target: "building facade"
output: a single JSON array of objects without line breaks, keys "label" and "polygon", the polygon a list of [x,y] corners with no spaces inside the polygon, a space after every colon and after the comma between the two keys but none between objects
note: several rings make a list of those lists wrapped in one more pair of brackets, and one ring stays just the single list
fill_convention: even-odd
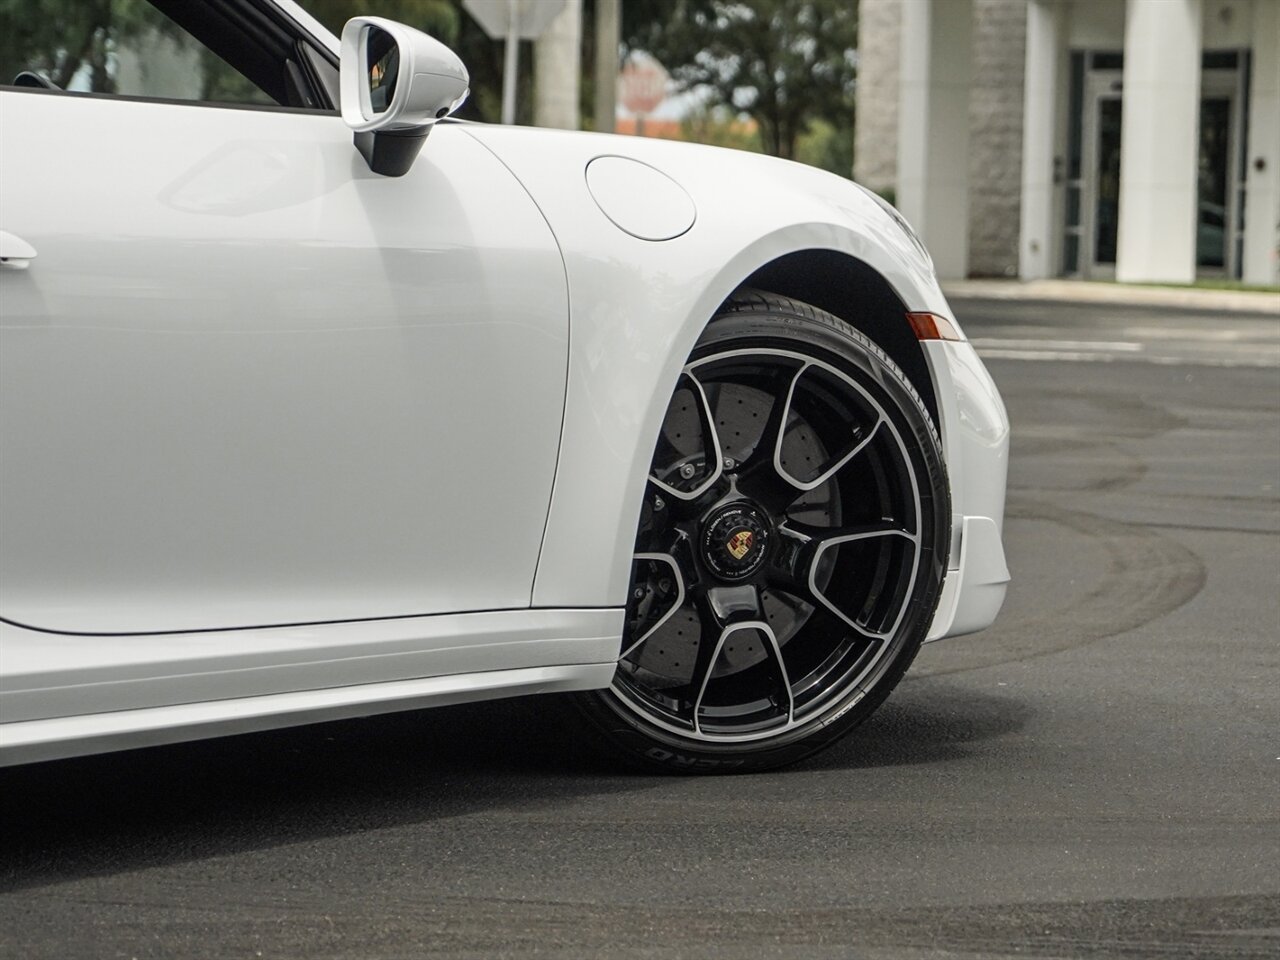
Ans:
[{"label": "building facade", "polygon": [[874,189],[889,192],[930,246],[942,276],[1070,277],[1184,283],[1206,276],[1268,285],[1280,282],[1280,0],[861,0],[860,75],[855,177]]}]

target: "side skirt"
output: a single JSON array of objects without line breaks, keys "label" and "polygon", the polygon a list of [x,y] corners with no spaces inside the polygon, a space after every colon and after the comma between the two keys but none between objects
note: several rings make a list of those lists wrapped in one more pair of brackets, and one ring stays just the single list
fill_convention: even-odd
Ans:
[{"label": "side skirt", "polygon": [[622,609],[531,610],[527,609],[370,621],[161,635],[117,636],[54,634],[0,622],[0,765],[296,724],[498,696],[607,686],[611,682],[623,626]]},{"label": "side skirt", "polygon": [[498,671],[297,692],[247,698],[0,724],[0,766],[12,765],[286,727],[324,721],[529,694],[605,688],[611,682],[616,664],[608,663]]}]

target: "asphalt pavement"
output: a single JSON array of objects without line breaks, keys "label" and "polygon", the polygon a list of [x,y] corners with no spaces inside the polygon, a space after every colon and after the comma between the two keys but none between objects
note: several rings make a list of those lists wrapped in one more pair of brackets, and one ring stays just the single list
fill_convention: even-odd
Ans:
[{"label": "asphalt pavement", "polygon": [[985,633],[929,645],[891,700],[849,739],[801,766],[768,775],[690,779],[624,773],[585,748],[560,700],[529,699],[354,721],[0,771],[0,955],[17,958],[192,957],[902,958],[1280,957],[1280,325],[1275,318],[1156,307],[966,298],[954,305],[1004,393],[1014,427],[1006,541],[1014,581],[1001,620]]}]

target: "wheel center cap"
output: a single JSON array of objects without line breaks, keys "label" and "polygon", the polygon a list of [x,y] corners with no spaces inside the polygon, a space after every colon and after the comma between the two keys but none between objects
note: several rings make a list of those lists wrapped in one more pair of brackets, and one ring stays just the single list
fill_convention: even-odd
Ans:
[{"label": "wheel center cap", "polygon": [[765,558],[771,533],[771,525],[763,512],[751,504],[739,502],[724,507],[712,514],[704,524],[701,540],[701,554],[705,564],[720,579],[730,581],[742,580],[752,575],[762,564]]}]

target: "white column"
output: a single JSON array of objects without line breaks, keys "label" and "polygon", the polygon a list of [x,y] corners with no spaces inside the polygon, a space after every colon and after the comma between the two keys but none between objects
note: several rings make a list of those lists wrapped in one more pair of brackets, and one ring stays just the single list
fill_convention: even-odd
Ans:
[{"label": "white column", "polygon": [[567,6],[535,42],[534,61],[535,104],[534,123],[538,126],[578,130],[580,126],[579,94],[581,47],[581,16],[582,0],[568,0]]},{"label": "white column", "polygon": [[901,15],[901,37],[897,196],[899,209],[920,235],[932,255],[940,278],[961,278],[966,275],[968,258],[968,134],[972,15],[972,0],[904,0]]},{"label": "white column", "polygon": [[1128,0],[1126,9],[1117,270],[1118,281],[1192,283],[1196,272],[1197,191],[1202,9],[1201,0]]},{"label": "white column", "polygon": [[616,125],[616,110],[619,63],[621,0],[596,0],[595,7],[594,120],[594,128],[597,132],[614,133]]},{"label": "white column", "polygon": [[1246,181],[1243,280],[1249,283],[1280,284],[1280,4],[1273,0],[1255,0],[1253,5],[1252,60]]},{"label": "white column", "polygon": [[1019,276],[1024,280],[1044,278],[1056,275],[1058,261],[1055,255],[1060,241],[1057,213],[1062,203],[1054,178],[1055,156],[1060,113],[1058,83],[1063,45],[1063,5],[1055,0],[1028,0],[1027,15],[1020,223]]}]

